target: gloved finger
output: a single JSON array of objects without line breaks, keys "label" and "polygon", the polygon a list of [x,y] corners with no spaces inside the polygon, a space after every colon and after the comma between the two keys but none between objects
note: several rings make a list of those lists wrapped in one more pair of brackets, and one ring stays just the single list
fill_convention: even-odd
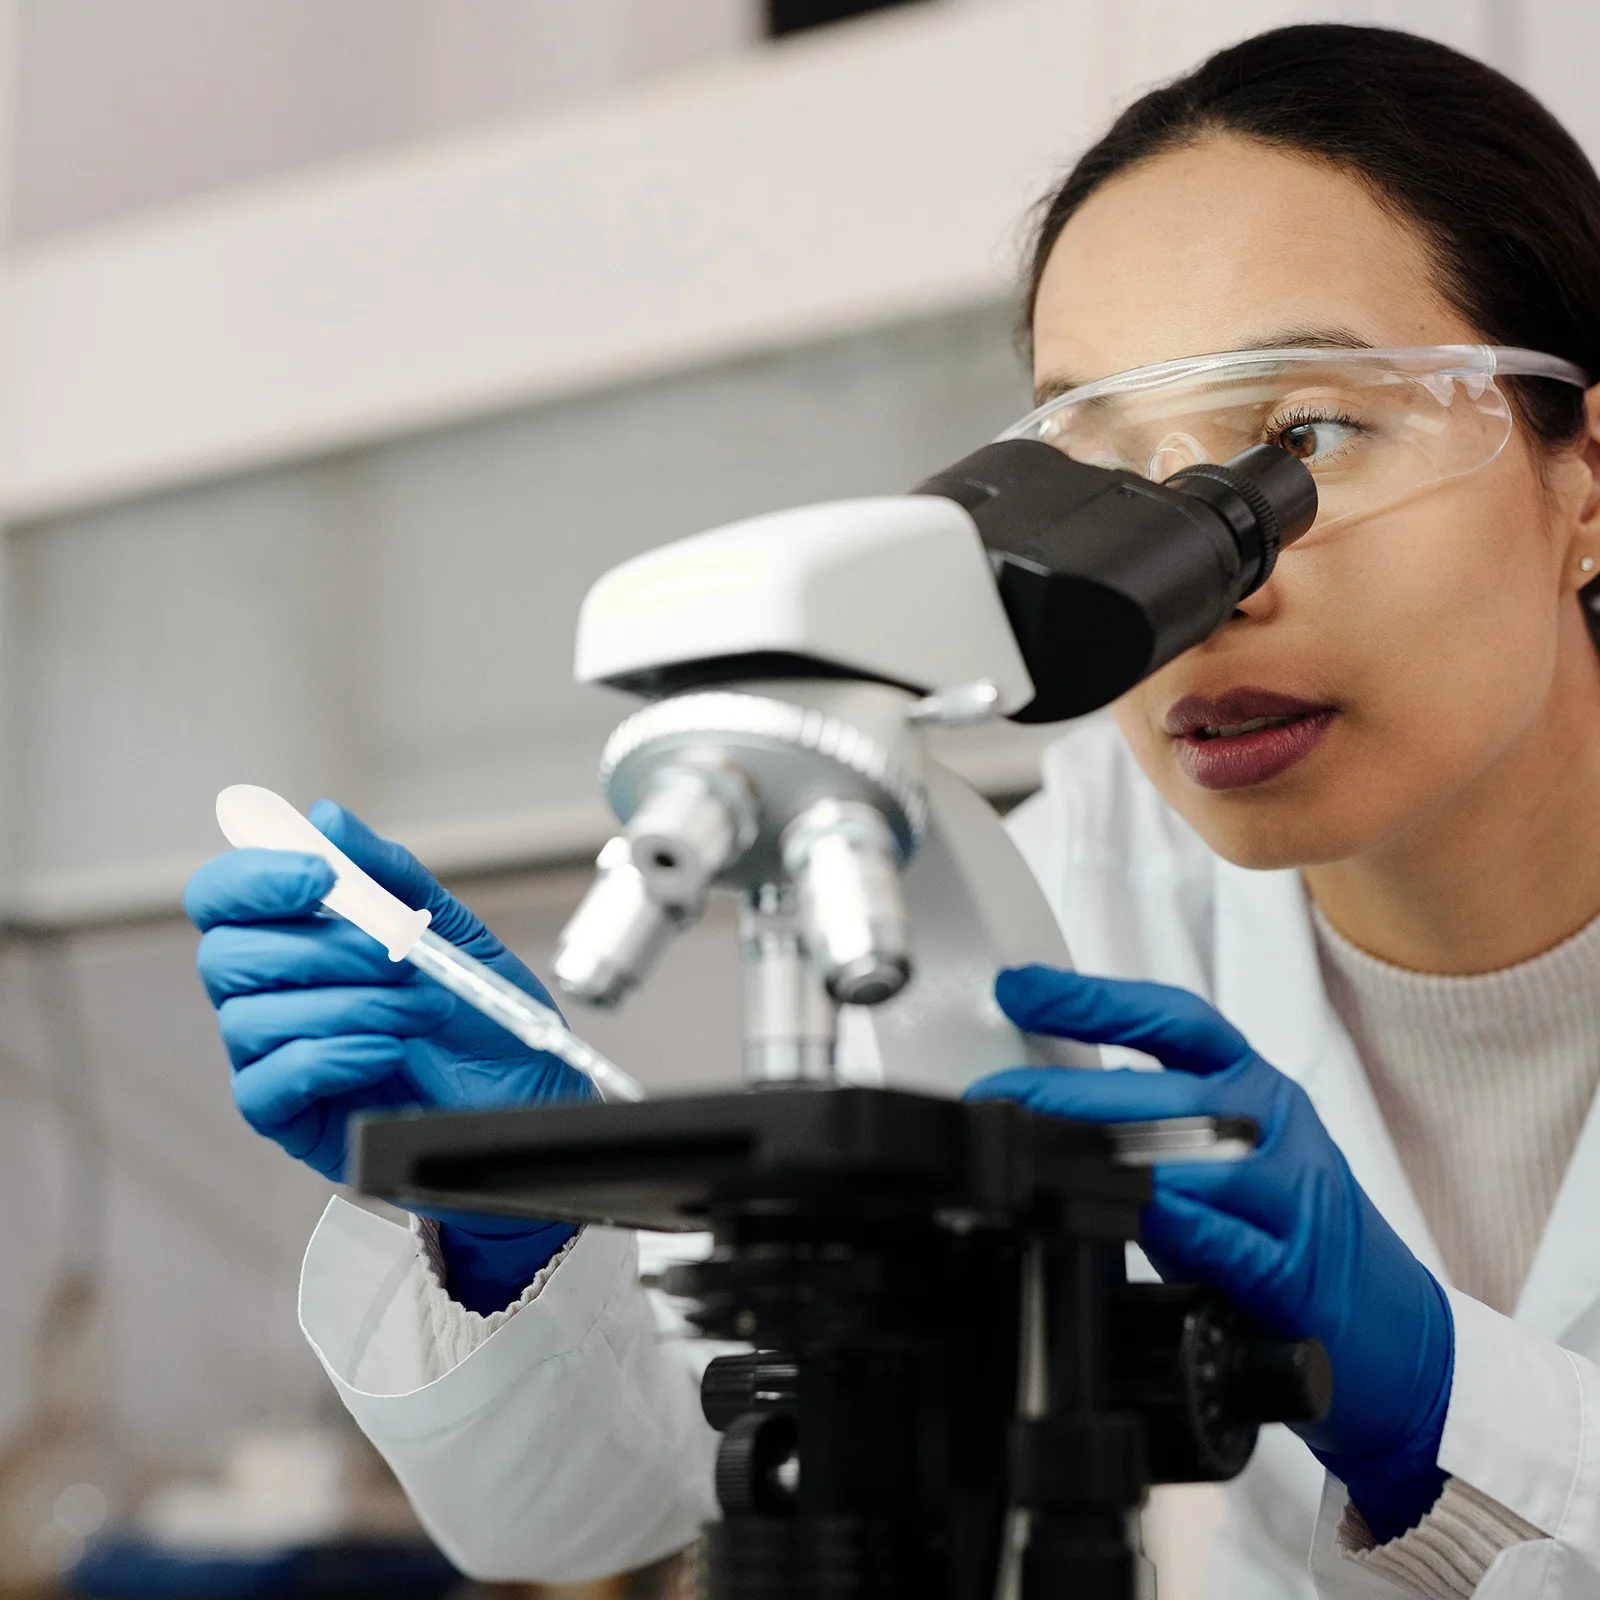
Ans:
[{"label": "gloved finger", "polygon": [[1036,965],[1001,971],[994,986],[997,1000],[1009,1019],[1026,1031],[1090,1043],[1118,1044],[1148,1053],[1169,1068],[1206,1076],[1226,1069],[1252,1054],[1245,1038],[1213,1008],[1189,991],[1164,985],[1098,977]]},{"label": "gloved finger", "polygon": [[1248,1314],[1265,1323],[1271,1331],[1282,1332],[1270,1298],[1270,1288],[1280,1274],[1284,1248],[1276,1238],[1237,1217],[1213,1211],[1201,1202],[1176,1194],[1162,1193],[1141,1212],[1140,1243],[1154,1259],[1160,1259],[1165,1270],[1218,1288]]},{"label": "gloved finger", "polygon": [[[1271,1105],[1235,1075],[1196,1078],[1188,1074],[1133,1070],[1048,1067],[1011,1069],[980,1080],[966,1091],[966,1098],[1010,1098],[1034,1111],[1093,1123],[1138,1121],[1213,1115],[1250,1115],[1265,1129]],[[1287,1204],[1275,1169],[1264,1164],[1264,1152],[1236,1161],[1209,1163],[1186,1161],[1157,1163],[1154,1176],[1159,1192],[1177,1193],[1244,1220],[1277,1238],[1285,1238],[1293,1225],[1293,1207]]]},{"label": "gloved finger", "polygon": [[184,889],[184,910],[201,933],[222,924],[279,921],[310,915],[335,882],[334,870],[320,857],[304,853],[250,848],[234,850],[211,860],[195,872]]},{"label": "gloved finger", "polygon": [[388,1035],[399,1039],[419,1037],[434,1032],[455,1015],[456,999],[432,983],[403,986],[335,987],[261,993],[230,998],[217,1011],[221,1035],[235,1068],[243,1068],[296,1039],[327,1040],[346,1035]]},{"label": "gloved finger", "polygon": [[481,920],[445,890],[432,875],[406,848],[381,837],[351,812],[329,799],[316,800],[308,813],[309,821],[358,865],[411,908],[428,910],[432,914],[431,931],[480,960],[491,960],[504,949],[499,940],[487,930]]},{"label": "gloved finger", "polygon": [[368,1089],[403,1071],[405,1064],[405,1042],[391,1035],[354,1035],[328,1040],[295,1040],[234,1074],[232,1084],[235,1103],[248,1124],[269,1137],[323,1100]]},{"label": "gloved finger", "polygon": [[1254,1118],[1258,1127],[1258,1148],[1247,1158],[1233,1162],[1164,1164],[1157,1169],[1157,1185],[1215,1209],[1245,1218],[1280,1240],[1288,1241],[1302,1225],[1309,1201],[1302,1190],[1320,1168],[1303,1147],[1296,1156],[1286,1160],[1282,1149],[1298,1114],[1315,1124],[1324,1141],[1328,1140],[1303,1089],[1274,1071],[1260,1071],[1214,1080],[1239,1102],[1235,1109]]},{"label": "gloved finger", "polygon": [[418,1104],[415,1091],[398,1072],[349,1094],[317,1100],[299,1115],[265,1133],[289,1155],[302,1160],[331,1181],[344,1182],[346,1134],[350,1117],[363,1111],[404,1109]]},{"label": "gloved finger", "polygon": [[1048,1067],[1010,1069],[984,1077],[966,1089],[965,1099],[1009,1098],[1033,1111],[1098,1123],[1203,1115],[1213,1111],[1206,1081],[1188,1075],[1126,1069]]},{"label": "gloved finger", "polygon": [[343,1140],[330,1125],[334,1117],[333,1107],[327,1101],[317,1101],[299,1115],[282,1124],[268,1127],[251,1123],[255,1132],[274,1141],[288,1154],[311,1165],[324,1176],[336,1182],[343,1180]]},{"label": "gloved finger", "polygon": [[1164,1163],[1156,1166],[1153,1177],[1158,1196],[1205,1207],[1211,1212],[1236,1218],[1283,1244],[1292,1237],[1299,1223],[1299,1204],[1291,1184],[1286,1184],[1280,1169],[1259,1151],[1238,1161]]},{"label": "gloved finger", "polygon": [[408,984],[422,981],[415,968],[405,962],[392,962],[383,947],[351,923],[327,916],[300,921],[249,925],[223,922],[201,935],[195,964],[212,1004],[218,1004],[235,995],[311,988],[335,984]]}]

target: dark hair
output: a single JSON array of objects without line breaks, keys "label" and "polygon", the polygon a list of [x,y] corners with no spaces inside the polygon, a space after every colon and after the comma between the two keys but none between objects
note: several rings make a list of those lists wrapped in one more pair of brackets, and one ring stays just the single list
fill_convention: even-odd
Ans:
[{"label": "dark hair", "polygon": [[[1381,202],[1418,229],[1432,250],[1442,293],[1492,343],[1524,346],[1568,359],[1600,378],[1600,178],[1574,139],[1534,97],[1493,68],[1434,41],[1390,29],[1324,24],[1286,27],[1255,36],[1210,57],[1188,74],[1145,94],[1126,109],[1040,206],[1032,237],[1022,333],[1028,339],[1045,262],[1067,221],[1100,186],[1140,162],[1217,134],[1233,134],[1327,162],[1363,179]],[[1536,381],[1514,383],[1518,410],[1537,437],[1551,445],[1569,442],[1583,428],[1583,395],[1571,385]]]}]

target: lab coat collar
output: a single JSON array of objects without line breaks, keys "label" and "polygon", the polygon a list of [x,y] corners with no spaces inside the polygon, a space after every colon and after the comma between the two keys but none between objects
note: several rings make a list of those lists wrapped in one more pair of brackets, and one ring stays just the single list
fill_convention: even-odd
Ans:
[{"label": "lab coat collar", "polygon": [[1444,1284],[1450,1281],[1350,1037],[1331,1006],[1323,980],[1305,888],[1297,871],[1253,872],[1217,859],[1214,906],[1215,1002],[1264,1058],[1302,1086],[1369,1197],[1413,1252]]},{"label": "lab coat collar", "polygon": [[1535,1332],[1590,1355],[1600,1346],[1600,1244],[1596,1238],[1595,1217],[1600,1204],[1600,1099],[1592,1102],[1516,1305],[1515,1319]]}]

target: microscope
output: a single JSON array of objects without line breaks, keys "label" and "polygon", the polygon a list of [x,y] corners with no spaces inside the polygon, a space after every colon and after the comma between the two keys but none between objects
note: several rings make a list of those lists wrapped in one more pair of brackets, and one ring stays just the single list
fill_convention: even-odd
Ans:
[{"label": "microscope", "polygon": [[1096,710],[1222,625],[1316,515],[1312,475],[1286,452],[1265,445],[1156,483],[1018,439],[984,447],[907,494],[787,509],[674,542],[613,569],[587,595],[578,626],[577,675],[641,697],[605,746],[600,778],[619,825],[555,954],[554,979],[573,1001],[616,1007],[718,891],[738,895],[744,980],[743,1094],[364,1118],[351,1135],[357,1187],[402,1202],[714,1236],[711,1256],[668,1274],[702,1332],[751,1347],[706,1368],[701,1405],[721,1437],[715,1475],[722,1520],[706,1528],[705,1585],[712,1600],[1132,1600],[1151,1591],[1136,1516],[1151,1483],[1227,1479],[1244,1468],[1261,1422],[1312,1420],[1325,1413],[1332,1387],[1321,1346],[1273,1340],[1202,1286],[1128,1282],[1124,1265],[1156,1159],[1240,1159],[1256,1136],[1248,1121],[1205,1118],[1095,1128],[958,1096],[979,1075],[1018,1064],[1094,1069],[1094,1051],[1018,1033],[993,1002],[993,976],[1004,965],[1070,962],[1054,916],[992,807],[929,753],[928,731],[994,717],[1049,723]]}]

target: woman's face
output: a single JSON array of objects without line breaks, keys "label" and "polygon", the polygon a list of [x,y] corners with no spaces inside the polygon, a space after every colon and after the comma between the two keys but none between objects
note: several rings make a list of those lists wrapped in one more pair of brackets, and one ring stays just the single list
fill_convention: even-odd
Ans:
[{"label": "woman's face", "polygon": [[[1400,837],[1557,729],[1551,705],[1568,693],[1593,693],[1598,671],[1574,592],[1587,579],[1577,562],[1594,545],[1583,525],[1592,480],[1581,451],[1551,459],[1527,443],[1520,428],[1490,464],[1366,521],[1325,531],[1283,554],[1273,575],[1212,638],[1167,665],[1119,701],[1114,711],[1137,760],[1166,799],[1223,856],[1253,868],[1309,865],[1355,857]],[[1425,244],[1357,179],[1308,159],[1221,137],[1152,160],[1099,189],[1063,230],[1044,271],[1034,325],[1036,386],[1088,379],[1180,356],[1326,338],[1383,347],[1483,342],[1437,291]],[[1279,729],[1217,735],[1276,707],[1305,713]]]}]

